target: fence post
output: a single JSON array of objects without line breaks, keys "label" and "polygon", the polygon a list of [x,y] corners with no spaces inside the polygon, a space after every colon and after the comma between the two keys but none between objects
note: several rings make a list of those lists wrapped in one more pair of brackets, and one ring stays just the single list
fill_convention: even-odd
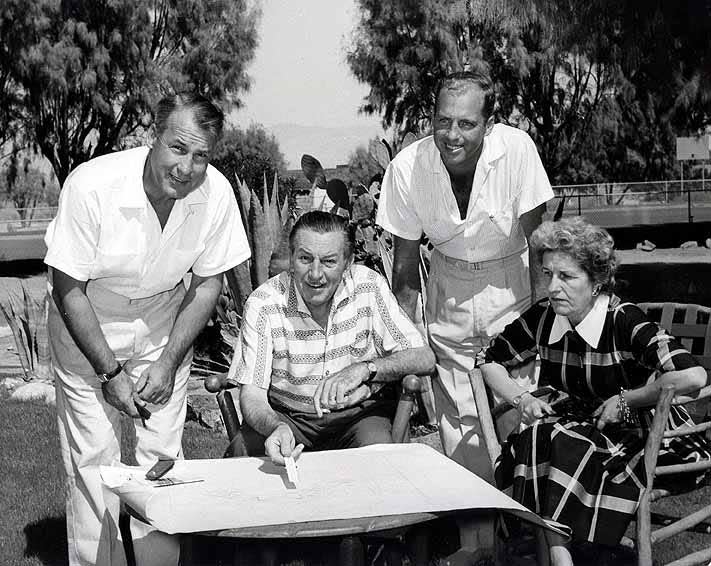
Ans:
[{"label": "fence post", "polygon": [[579,189],[578,192],[577,196],[578,206],[578,216],[581,216],[581,195]]}]

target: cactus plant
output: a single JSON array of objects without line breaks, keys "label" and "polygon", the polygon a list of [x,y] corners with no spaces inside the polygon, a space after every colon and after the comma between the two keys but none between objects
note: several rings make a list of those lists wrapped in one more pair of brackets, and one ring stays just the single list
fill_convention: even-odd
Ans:
[{"label": "cactus plant", "polygon": [[24,285],[22,285],[22,299],[10,295],[8,301],[4,304],[0,301],[0,309],[13,335],[25,381],[31,381],[36,379],[46,381],[51,380],[49,345],[47,327],[48,298],[45,296],[41,302],[31,296]]}]

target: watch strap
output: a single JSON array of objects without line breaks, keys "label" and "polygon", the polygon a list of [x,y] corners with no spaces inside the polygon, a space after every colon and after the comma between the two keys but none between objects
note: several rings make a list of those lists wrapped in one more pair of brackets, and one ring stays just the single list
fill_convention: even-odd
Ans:
[{"label": "watch strap", "polygon": [[98,379],[103,383],[105,383],[109,381],[113,378],[119,375],[123,369],[123,365],[118,362],[116,368],[110,372],[106,373],[97,374]]}]

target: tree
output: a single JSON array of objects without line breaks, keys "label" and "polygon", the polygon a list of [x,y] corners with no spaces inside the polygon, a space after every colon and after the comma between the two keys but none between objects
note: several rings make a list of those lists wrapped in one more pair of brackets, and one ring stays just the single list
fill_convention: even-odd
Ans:
[{"label": "tree", "polygon": [[369,184],[370,179],[379,174],[382,175],[383,171],[382,167],[377,163],[364,146],[359,146],[350,155],[347,166],[348,175],[344,175],[340,178],[349,186],[356,186],[360,184],[367,188]]},{"label": "tree", "polygon": [[[252,123],[246,131],[236,128],[227,130],[215,150],[211,162],[218,169],[225,175],[236,189],[236,176],[245,182],[249,188],[255,191],[261,198],[265,175],[270,188],[275,173],[283,173],[286,169],[285,159],[274,136],[266,131],[262,125]],[[283,195],[280,195],[280,202],[283,202]]]},{"label": "tree", "polygon": [[[476,0],[415,2],[411,0],[357,0],[362,13],[346,60],[357,78],[371,86],[362,111],[382,114],[384,127],[394,126],[401,132],[427,129],[438,79],[448,72],[462,69],[484,59],[490,64],[498,95],[497,119],[527,130],[536,142],[550,177],[557,182],[583,182],[582,174],[599,177],[593,156],[606,164],[605,175],[635,170],[649,175],[653,169],[640,163],[660,162],[657,149],[667,156],[672,153],[670,132],[694,129],[708,123],[709,69],[708,61],[710,29],[709,6],[693,0],[678,3],[605,0],[571,1],[536,0],[527,3],[495,0]],[[630,141],[626,133],[647,132],[631,152],[621,151]],[[654,169],[659,175],[670,164]],[[659,59],[654,52],[666,50]]]},{"label": "tree", "polygon": [[36,157],[29,154],[25,154],[9,160],[5,175],[0,176],[0,197],[11,202],[22,220],[31,220],[39,205],[56,206],[59,188],[55,180],[38,168]]},{"label": "tree", "polygon": [[0,0],[0,80],[0,95],[13,101],[11,113],[3,118],[19,128],[26,141],[36,143],[53,167],[61,184],[76,164],[117,149],[124,138],[146,129],[151,123],[150,109],[164,92],[193,89],[229,106],[240,106],[239,94],[250,86],[245,70],[254,55],[260,11],[247,0],[50,0]]}]

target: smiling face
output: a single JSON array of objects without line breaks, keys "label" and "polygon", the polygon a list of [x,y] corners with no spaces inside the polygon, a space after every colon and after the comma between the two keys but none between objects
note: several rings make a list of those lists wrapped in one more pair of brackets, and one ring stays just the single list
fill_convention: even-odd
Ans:
[{"label": "smiling face", "polygon": [[569,254],[557,251],[548,251],[543,254],[542,265],[543,279],[546,285],[549,299],[556,314],[567,316],[572,325],[578,325],[591,310],[597,298],[592,294],[595,286],[590,277]]},{"label": "smiling face", "polygon": [[467,85],[453,89],[444,88],[440,93],[433,121],[434,141],[445,166],[450,173],[456,175],[468,174],[474,171],[483,147],[484,137],[490,133],[493,123],[493,115],[485,119],[483,111],[485,100],[484,92],[477,85]]},{"label": "smiling face", "polygon": [[341,234],[333,232],[321,233],[308,229],[301,229],[295,236],[290,263],[295,284],[304,302],[316,320],[328,315],[333,297],[342,279],[343,273],[352,265],[352,257],[347,257],[345,253],[346,249],[345,239]]},{"label": "smiling face", "polygon": [[216,143],[216,137],[196,124],[192,108],[181,107],[172,112],[166,121],[165,130],[157,133],[146,164],[143,177],[145,190],[152,202],[164,202],[170,199],[182,199],[200,186],[205,178],[210,154]]}]

